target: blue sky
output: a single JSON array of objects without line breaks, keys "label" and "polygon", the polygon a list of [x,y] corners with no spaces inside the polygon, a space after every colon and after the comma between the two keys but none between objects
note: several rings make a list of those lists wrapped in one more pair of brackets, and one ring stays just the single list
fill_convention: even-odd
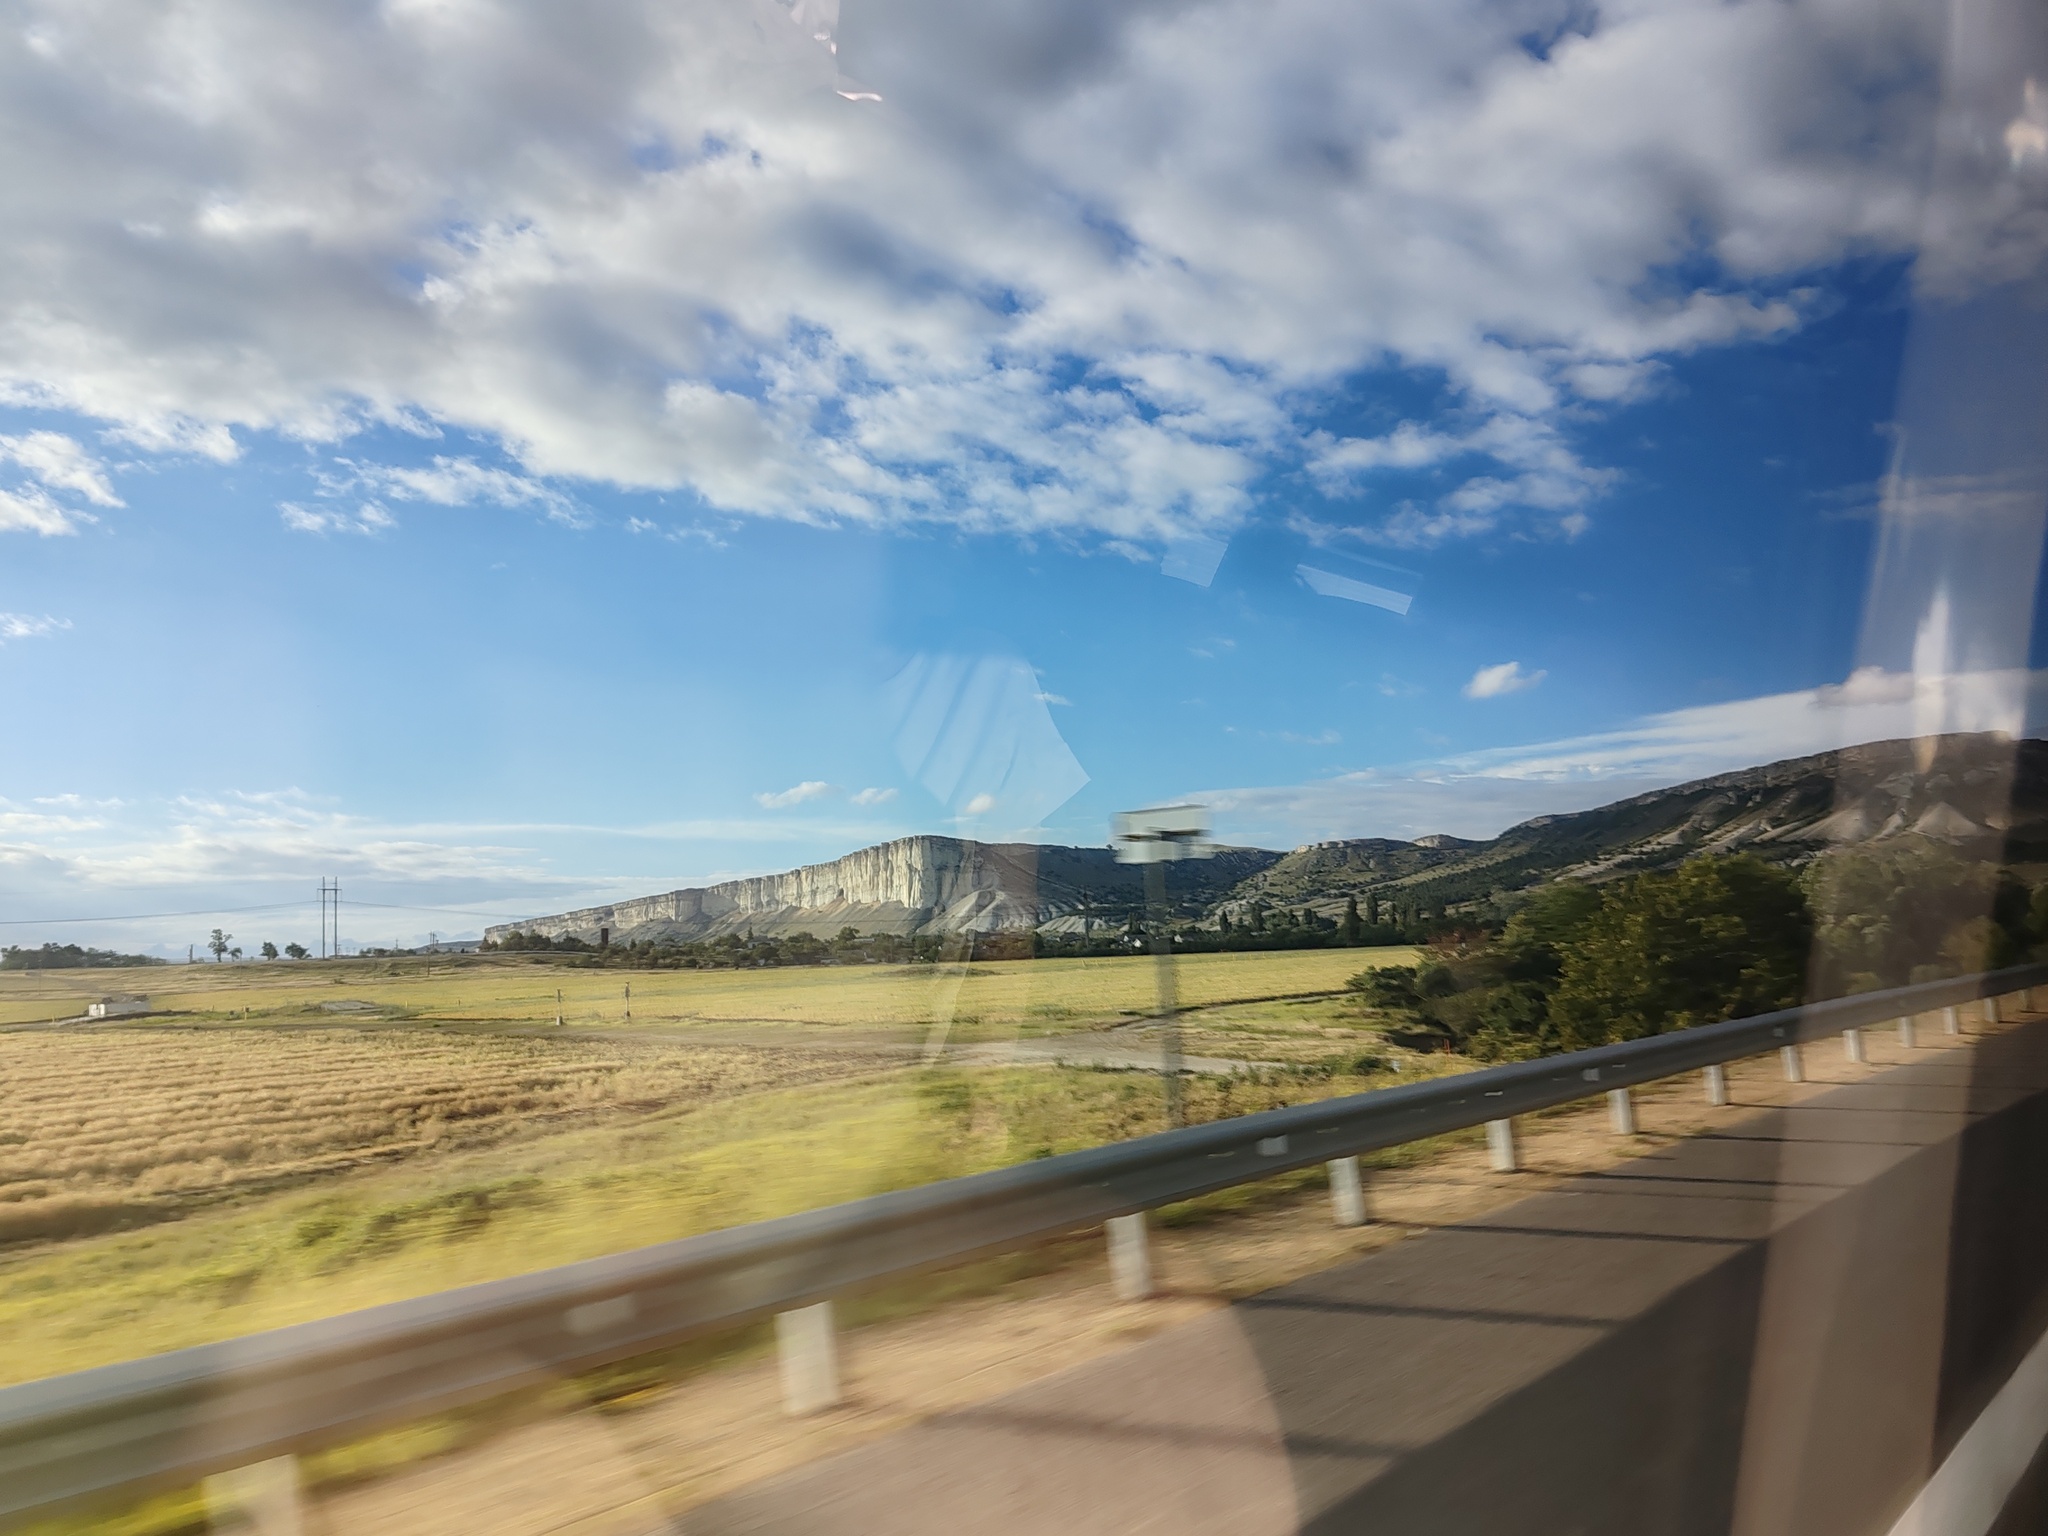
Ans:
[{"label": "blue sky", "polygon": [[[1066,73],[1026,77],[906,4],[869,9],[865,54],[745,31],[708,5],[680,38],[656,7],[565,42],[522,12],[419,4],[288,20],[224,0],[209,6],[225,96],[199,98],[207,63],[58,7],[0,49],[12,156],[39,142],[0,261],[0,590],[0,939],[88,938],[182,951],[192,920],[40,928],[25,920],[287,902],[339,874],[365,942],[476,931],[480,919],[779,867],[919,829],[1099,842],[1115,809],[1199,794],[1236,841],[1494,831],[1520,817],[1901,726],[1904,696],[1858,647],[1911,316],[1927,87],[1891,65],[1931,46],[1909,9],[1819,7],[1794,34],[1763,8],[1649,4],[1529,49],[1546,7],[1290,8],[1280,28],[1225,3],[1141,17],[1115,36],[1057,6],[1002,14],[1072,51]],[[1695,112],[1751,125],[1704,150],[1644,105],[1661,80]],[[1312,591],[1304,565],[1411,598],[1405,614]],[[250,59],[310,59],[311,103],[273,96]],[[704,55],[752,61],[678,106]],[[131,160],[90,204],[67,195],[125,148]],[[403,95],[405,75],[440,62],[431,110]],[[1165,574],[1190,549],[1211,551],[1208,585]],[[1854,43],[1873,73],[1844,84],[1834,66]],[[310,940],[308,913],[250,918]],[[1814,120],[1870,118],[1817,144]]]}]

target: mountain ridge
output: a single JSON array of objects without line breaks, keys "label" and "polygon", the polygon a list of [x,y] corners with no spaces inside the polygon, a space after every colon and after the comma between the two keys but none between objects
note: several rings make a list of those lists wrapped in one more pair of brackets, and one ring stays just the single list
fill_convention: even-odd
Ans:
[{"label": "mountain ridge", "polygon": [[[1672,865],[1701,852],[1747,850],[1779,863],[1801,864],[1825,848],[1909,835],[2028,861],[2048,860],[2048,742],[1985,733],[1871,743],[1716,774],[1581,811],[1533,817],[1491,838],[1333,839],[1291,849],[1220,848],[1214,858],[1169,865],[1169,893],[1177,919],[1207,922],[1277,905],[1336,912],[1350,899],[1372,895],[1420,910],[1439,910],[1494,898],[1559,878],[1601,880]],[[744,932],[829,934],[849,925],[866,933],[1086,932],[1122,924],[1143,904],[1142,871],[1116,862],[1109,847],[982,842],[917,833],[786,872],[679,890],[491,927],[485,937],[498,942],[515,932],[596,942],[694,941]]]},{"label": "mountain ridge", "polygon": [[[982,933],[1043,927],[1053,931],[1082,931],[1096,923],[1121,923],[1143,900],[1141,868],[1116,862],[1110,849],[1051,844],[987,843],[932,834],[915,834],[779,874],[745,878],[490,927],[485,939],[498,942],[515,932],[596,942],[693,941],[750,931],[764,936],[805,931],[826,935],[848,925],[867,933]],[[1170,890],[1177,902],[1213,902],[1280,855],[1270,850],[1223,848],[1213,858],[1175,866]]]}]

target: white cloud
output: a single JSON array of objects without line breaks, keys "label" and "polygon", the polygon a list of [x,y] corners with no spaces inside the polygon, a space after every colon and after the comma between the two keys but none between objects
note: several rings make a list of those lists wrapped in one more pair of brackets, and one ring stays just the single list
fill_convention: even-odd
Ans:
[{"label": "white cloud", "polygon": [[682,525],[666,527],[652,520],[634,516],[627,518],[625,526],[628,532],[637,535],[652,534],[670,542],[683,544],[700,542],[712,549],[725,549],[729,545],[714,530],[694,525]]},{"label": "white cloud", "polygon": [[38,487],[27,487],[16,492],[0,488],[0,531],[27,531],[47,537],[76,533],[79,523],[95,521],[92,516],[61,506]]},{"label": "white cloud", "polygon": [[118,507],[124,504],[114,492],[102,464],[86,452],[76,440],[62,433],[41,430],[13,436],[0,434],[0,462],[10,462],[25,468],[47,487],[71,491],[102,507]]},{"label": "white cloud", "polygon": [[529,856],[510,848],[450,840],[445,829],[390,826],[322,807],[295,790],[179,799],[139,806],[113,801],[66,803],[59,812],[27,811],[0,799],[0,833],[12,838],[34,834],[44,842],[0,842],[0,859],[58,869],[86,895],[110,890],[163,889],[201,884],[286,879],[296,886],[309,869],[318,868],[366,879],[413,880],[483,879],[527,882],[543,877]]},{"label": "white cloud", "polygon": [[892,787],[871,787],[861,789],[850,797],[851,803],[857,806],[868,807],[883,805],[894,801],[898,796],[898,791]]},{"label": "white cloud", "polygon": [[471,458],[437,456],[427,468],[354,463],[352,467],[363,484],[395,500],[414,500],[447,506],[462,506],[482,502],[508,507],[535,506],[552,519],[571,526],[582,526],[588,518],[569,497],[529,477],[477,463]]},{"label": "white cloud", "polygon": [[[1566,440],[1582,413],[1639,391],[1669,357],[1790,330],[1807,310],[1790,284],[1844,256],[1907,253],[1922,227],[1922,167],[1939,19],[1917,0],[1816,0],[1800,6],[1661,0],[1590,9],[1571,0],[1195,0],[1172,6],[905,2],[838,61],[774,8],[625,1],[592,13],[478,5],[295,7],[217,0],[140,11],[99,0],[25,0],[30,45],[0,55],[0,401],[79,413],[140,448],[234,458],[239,431],[334,445],[368,425],[480,434],[518,467],[437,458],[431,470],[374,470],[381,498],[497,502],[575,518],[563,480],[685,491],[728,513],[1060,531],[1164,546],[1216,536],[1244,515],[1260,477],[1296,466],[1351,488],[1381,472],[1456,474],[1383,530],[1397,544],[1470,536],[1522,517],[1571,532],[1609,481]],[[1409,424],[1349,445],[1309,434],[1340,380],[1388,365],[1446,380],[1458,425]],[[843,100],[842,67],[883,102]],[[1976,227],[1930,218],[1971,250]]]},{"label": "white cloud", "polygon": [[783,809],[823,797],[833,792],[833,786],[825,781],[805,781],[783,791],[757,793],[753,798],[763,807],[769,809]]},{"label": "white cloud", "polygon": [[1203,791],[1192,796],[1218,811],[1220,836],[1279,845],[1333,837],[1417,836],[1436,831],[1484,839],[1532,816],[1585,809],[1675,783],[1870,741],[1910,738],[1928,731],[1998,731],[2015,737],[2048,727],[2048,672],[2002,671],[1919,676],[1864,667],[1843,683],[1650,715],[1614,731],[1385,767],[1296,785]]},{"label": "white cloud", "polygon": [[332,509],[312,508],[296,503],[279,503],[280,516],[286,527],[297,531],[322,535],[333,533],[375,535],[396,526],[396,520],[383,507],[371,502],[361,503],[354,515]]},{"label": "white cloud", "polygon": [[[1409,420],[1379,438],[1335,439],[1324,433],[1312,436],[1308,468],[1322,489],[1334,496],[1357,490],[1363,476],[1382,469],[1417,470],[1460,462],[1489,463],[1511,473],[1470,473],[1427,506],[1407,502],[1372,531],[1381,541],[1403,547],[1421,547],[1492,529],[1509,507],[1557,514],[1551,526],[1572,536],[1584,525],[1583,507],[1611,488],[1617,478],[1613,471],[1585,464],[1554,423],[1517,413],[1501,413],[1466,431],[1442,431]],[[1601,373],[1601,399],[1618,398],[1621,392],[1610,368]]]},{"label": "white cloud", "polygon": [[961,806],[961,814],[966,817],[974,817],[984,815],[995,808],[998,803],[997,797],[986,792],[974,795]]},{"label": "white cloud", "polygon": [[73,627],[70,620],[4,612],[0,612],[0,643],[20,639],[44,637]]},{"label": "white cloud", "polygon": [[1479,668],[1461,691],[1469,699],[1484,699],[1502,696],[1534,687],[1547,677],[1547,671],[1524,672],[1517,661]]}]

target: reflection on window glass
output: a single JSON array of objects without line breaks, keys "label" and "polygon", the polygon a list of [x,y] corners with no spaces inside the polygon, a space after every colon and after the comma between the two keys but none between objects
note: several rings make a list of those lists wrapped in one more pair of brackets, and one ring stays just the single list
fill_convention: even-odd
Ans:
[{"label": "reflection on window glass", "polygon": [[0,1523],[42,1532],[1643,1531],[1987,1533],[2041,1523],[2048,1052],[2048,694],[2036,621],[2048,488],[2048,20],[2019,0],[1564,3],[808,0],[138,7],[14,0],[0,43]]}]

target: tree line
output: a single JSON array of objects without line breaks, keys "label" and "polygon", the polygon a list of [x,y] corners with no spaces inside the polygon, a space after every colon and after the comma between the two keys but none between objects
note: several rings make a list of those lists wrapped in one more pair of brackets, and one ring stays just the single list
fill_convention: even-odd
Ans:
[{"label": "tree line", "polygon": [[1486,1060],[1524,1059],[1791,1007],[1806,1001],[1998,968],[2048,953],[2048,883],[2030,888],[2016,872],[1921,839],[1832,852],[1793,872],[1748,854],[1699,856],[1667,872],[1648,872],[1600,885],[1561,880],[1530,894],[1500,923],[1472,925],[1438,937],[1421,963],[1360,973],[1350,984],[1399,1044],[1454,1050]]},{"label": "tree line", "polygon": [[0,947],[0,971],[18,971],[58,969],[119,968],[162,965],[168,963],[159,957],[121,953],[69,944],[49,942],[35,949],[14,946]]},{"label": "tree line", "polygon": [[[827,941],[805,931],[782,935],[756,935],[750,929],[705,940],[644,939],[609,943],[518,930],[479,945],[480,952],[547,954],[573,958],[568,963],[626,968],[721,968],[845,963],[938,963],[943,961],[1097,957],[1131,954],[1149,948],[1151,929],[1142,911],[1132,910],[1085,933],[1048,932],[1041,929],[936,935],[863,934],[849,926]],[[1341,918],[1332,918],[1305,904],[1294,909],[1259,899],[1244,905],[1237,920],[1222,912],[1214,928],[1183,915],[1166,925],[1175,953],[1382,946],[1421,942],[1449,921],[1441,910],[1398,906],[1369,894],[1363,903],[1352,895]]]},{"label": "tree line", "polygon": [[[212,955],[216,963],[228,960],[239,961],[244,958],[243,949],[233,944],[234,936],[218,928],[214,928],[204,946]],[[265,941],[259,947],[259,957],[267,961],[276,961],[282,957],[296,961],[310,958],[311,951],[296,942],[283,946],[282,953],[275,943]]]}]

